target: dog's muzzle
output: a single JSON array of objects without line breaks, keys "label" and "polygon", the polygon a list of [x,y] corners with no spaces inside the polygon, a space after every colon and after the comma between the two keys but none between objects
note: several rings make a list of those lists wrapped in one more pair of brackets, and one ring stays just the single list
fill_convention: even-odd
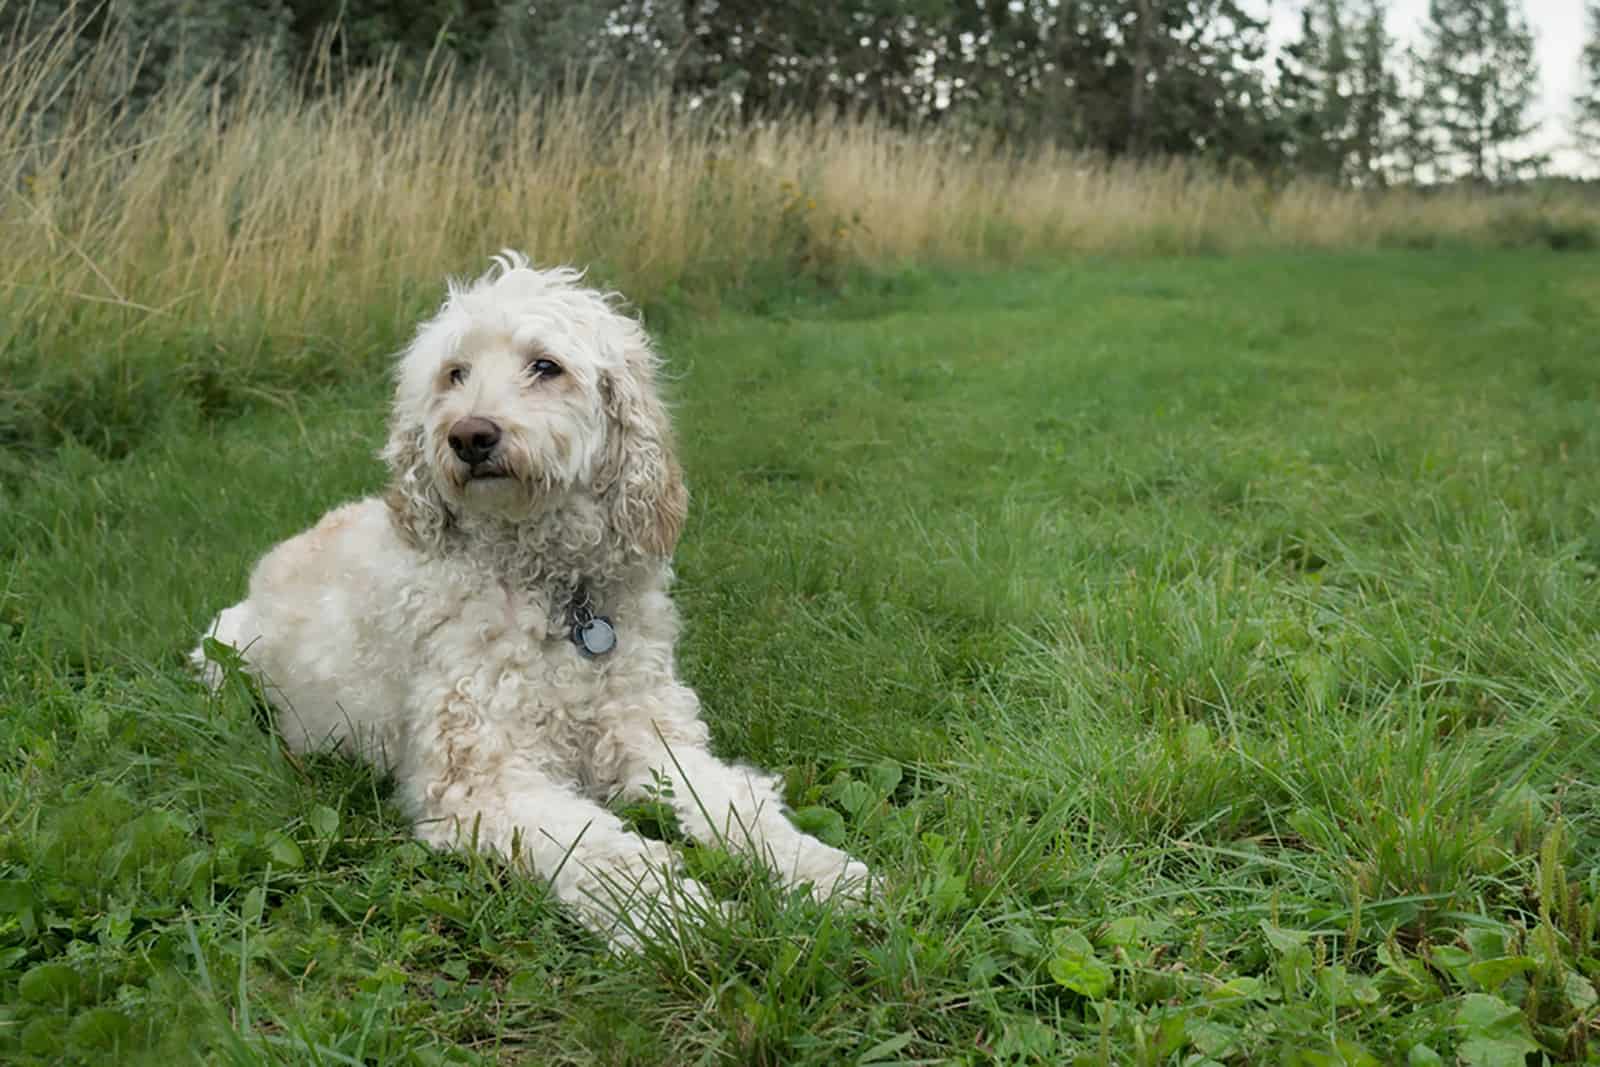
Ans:
[{"label": "dog's muzzle", "polygon": [[502,434],[498,424],[487,418],[471,416],[459,420],[451,428],[447,436],[449,446],[459,460],[467,466],[469,478],[504,477],[508,473],[503,463],[497,461],[496,455]]}]

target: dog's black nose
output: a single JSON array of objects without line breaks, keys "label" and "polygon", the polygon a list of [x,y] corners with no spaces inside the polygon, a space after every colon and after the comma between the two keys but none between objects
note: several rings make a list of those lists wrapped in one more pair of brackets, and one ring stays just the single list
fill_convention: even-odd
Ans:
[{"label": "dog's black nose", "polygon": [[473,416],[461,419],[453,425],[448,434],[448,443],[457,456],[465,463],[472,465],[485,461],[492,455],[501,436],[500,426],[486,418]]}]

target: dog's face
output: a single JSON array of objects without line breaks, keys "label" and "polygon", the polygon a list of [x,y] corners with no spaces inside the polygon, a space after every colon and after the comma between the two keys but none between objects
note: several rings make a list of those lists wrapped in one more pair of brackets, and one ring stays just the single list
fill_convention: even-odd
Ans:
[{"label": "dog's face", "polygon": [[607,506],[618,540],[645,554],[670,556],[687,502],[671,447],[669,424],[654,385],[656,359],[639,324],[616,311],[604,295],[581,285],[575,270],[531,270],[521,256],[506,254],[489,273],[467,287],[454,287],[439,314],[422,326],[400,363],[390,439],[384,453],[395,479],[388,499],[402,530],[425,543],[459,517],[483,513],[513,519],[562,494],[590,494]]},{"label": "dog's face", "polygon": [[565,336],[550,337],[552,324],[535,316],[511,316],[499,322],[477,318],[441,352],[431,352],[416,372],[419,376],[417,422],[424,436],[426,456],[447,499],[462,510],[514,511],[525,508],[539,496],[591,482],[603,450],[606,428],[600,387],[601,363],[592,347]]}]

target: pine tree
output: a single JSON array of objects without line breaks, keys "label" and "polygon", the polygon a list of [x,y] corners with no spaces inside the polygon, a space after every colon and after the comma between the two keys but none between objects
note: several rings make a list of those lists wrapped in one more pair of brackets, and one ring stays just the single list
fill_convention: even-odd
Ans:
[{"label": "pine tree", "polygon": [[1407,46],[1401,65],[1405,78],[1397,93],[1391,142],[1392,172],[1412,185],[1438,177],[1442,149],[1440,132],[1431,123],[1425,98],[1425,84],[1427,76],[1427,61],[1415,46]]},{"label": "pine tree", "polygon": [[1384,6],[1381,0],[1368,0],[1363,10],[1353,11],[1344,0],[1307,0],[1302,12],[1300,35],[1279,57],[1278,104],[1286,135],[1286,153],[1297,170],[1360,184],[1383,180],[1383,162],[1389,139],[1389,116],[1396,99],[1396,82],[1391,66],[1391,41],[1384,26]]},{"label": "pine tree", "polygon": [[1438,131],[1443,149],[1442,165],[1480,182],[1510,180],[1540,163],[1539,157],[1517,154],[1517,145],[1538,127],[1528,114],[1539,84],[1533,39],[1519,0],[1430,0],[1421,56],[1419,112],[1422,120]]},{"label": "pine tree", "polygon": [[1349,64],[1344,42],[1343,14],[1339,0],[1308,0],[1302,10],[1299,36],[1278,57],[1278,101],[1286,136],[1286,154],[1297,171],[1338,179],[1342,176],[1347,149],[1345,138],[1350,103],[1340,82]]},{"label": "pine tree", "polygon": [[1587,34],[1581,56],[1581,73],[1579,87],[1573,99],[1574,113],[1573,133],[1579,148],[1592,158],[1600,162],[1600,0],[1589,0],[1586,7]]},{"label": "pine tree", "polygon": [[1385,157],[1392,145],[1391,118],[1399,102],[1398,82],[1392,63],[1393,42],[1385,27],[1386,5],[1384,0],[1369,0],[1356,31],[1356,43],[1351,69],[1350,148],[1352,157],[1347,161],[1348,174],[1361,183],[1381,183],[1386,180]]},{"label": "pine tree", "polygon": [[[1265,23],[1253,5],[1234,0],[1080,0],[1060,4],[1031,0],[1048,47],[1049,78],[1061,93],[1062,110],[1081,131],[1082,143],[1117,155],[1196,155],[1261,161],[1275,153],[1267,128],[1261,61],[1265,54]],[[1017,6],[996,2],[996,9]]]}]

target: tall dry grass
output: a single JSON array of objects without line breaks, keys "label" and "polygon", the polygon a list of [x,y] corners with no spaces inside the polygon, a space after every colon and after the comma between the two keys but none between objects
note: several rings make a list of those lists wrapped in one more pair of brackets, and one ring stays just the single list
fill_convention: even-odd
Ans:
[{"label": "tall dry grass", "polygon": [[[1359,192],[1303,182],[1283,187],[1182,163],[1109,163],[1043,147],[1019,155],[950,130],[896,131],[866,118],[814,117],[743,127],[661,96],[626,96],[592,85],[533,99],[494,84],[438,77],[419,92],[376,70],[325,96],[297,92],[264,60],[233,74],[225,100],[201,82],[169,88],[136,114],[127,107],[132,75],[117,42],[80,57],[60,38],[13,44],[0,67],[0,357],[0,445],[35,432],[79,433],[66,400],[74,391],[117,396],[117,381],[145,381],[160,361],[202,367],[186,380],[203,400],[231,375],[271,385],[270,367],[305,370],[292,353],[315,350],[321,375],[353,345],[390,343],[447,272],[475,271],[496,248],[518,246],[542,262],[583,263],[639,301],[742,285],[757,271],[832,273],[844,267],[916,260],[992,261],[1084,252],[1229,250],[1274,245],[1345,247],[1492,235],[1508,213],[1536,208],[1504,197]],[[1536,206],[1542,214],[1590,215],[1577,201]],[[24,379],[58,392],[22,389]]]}]

